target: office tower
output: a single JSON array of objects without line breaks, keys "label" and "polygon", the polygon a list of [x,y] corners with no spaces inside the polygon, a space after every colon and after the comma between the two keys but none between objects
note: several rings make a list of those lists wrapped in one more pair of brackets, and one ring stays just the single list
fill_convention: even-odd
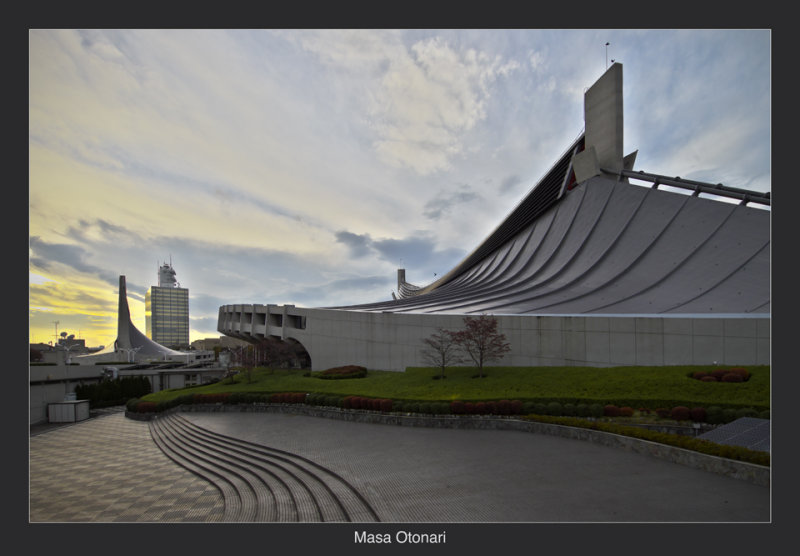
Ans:
[{"label": "office tower", "polygon": [[176,279],[176,273],[170,262],[160,266],[158,270],[158,286],[153,286],[146,293],[146,332],[148,337],[159,344],[174,349],[187,349],[189,345],[189,311],[188,288],[181,288]]}]

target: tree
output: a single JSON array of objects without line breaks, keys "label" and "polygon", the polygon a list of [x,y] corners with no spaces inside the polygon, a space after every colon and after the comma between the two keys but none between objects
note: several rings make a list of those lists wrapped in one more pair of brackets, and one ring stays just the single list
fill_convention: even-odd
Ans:
[{"label": "tree", "polygon": [[421,352],[424,361],[431,366],[438,367],[441,371],[440,378],[445,378],[445,369],[449,366],[463,361],[459,348],[455,338],[455,333],[438,327],[437,331],[427,338],[423,339],[425,346]]},{"label": "tree", "polygon": [[255,347],[256,352],[255,357],[256,363],[260,366],[264,366],[271,368],[279,366],[283,366],[291,362],[293,354],[293,349],[287,342],[274,338],[265,338],[258,343]]},{"label": "tree", "polygon": [[510,350],[510,346],[506,341],[505,335],[497,331],[498,323],[496,317],[484,315],[477,317],[464,317],[465,329],[454,333],[455,341],[477,366],[480,378],[483,378],[483,367],[485,363],[500,359]]}]

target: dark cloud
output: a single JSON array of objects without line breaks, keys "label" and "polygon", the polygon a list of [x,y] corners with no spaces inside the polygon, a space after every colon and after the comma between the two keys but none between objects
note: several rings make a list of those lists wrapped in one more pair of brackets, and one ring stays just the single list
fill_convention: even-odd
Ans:
[{"label": "dark cloud", "polygon": [[516,188],[522,181],[520,177],[516,175],[512,175],[503,179],[499,187],[499,193],[504,194]]},{"label": "dark cloud", "polygon": [[473,192],[468,186],[462,186],[460,190],[446,194],[441,192],[435,197],[426,203],[423,211],[423,215],[432,220],[438,220],[443,216],[451,211],[457,205],[470,202],[481,197],[477,193]]},{"label": "dark cloud", "polygon": [[370,252],[371,237],[367,234],[361,235],[345,231],[340,231],[335,233],[336,241],[347,246],[350,250],[351,255],[358,258],[368,255]]},{"label": "dark cloud", "polygon": [[32,266],[48,271],[53,271],[54,264],[61,264],[82,273],[92,275],[114,287],[118,287],[119,275],[85,261],[90,255],[91,251],[77,245],[49,243],[42,240],[37,236],[32,236],[29,240],[30,255],[29,262]]}]

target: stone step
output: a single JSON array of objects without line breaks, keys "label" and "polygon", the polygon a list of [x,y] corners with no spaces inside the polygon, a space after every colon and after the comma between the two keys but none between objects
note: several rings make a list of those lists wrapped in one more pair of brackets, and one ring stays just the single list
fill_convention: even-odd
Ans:
[{"label": "stone step", "polygon": [[[227,436],[200,427],[178,414],[167,414],[151,421],[151,430],[161,439],[157,443],[173,460],[213,482],[222,491],[226,504],[226,520],[235,521],[296,522],[376,522],[379,518],[366,499],[348,482],[336,473],[302,456]],[[233,508],[228,510],[229,501]]]}]

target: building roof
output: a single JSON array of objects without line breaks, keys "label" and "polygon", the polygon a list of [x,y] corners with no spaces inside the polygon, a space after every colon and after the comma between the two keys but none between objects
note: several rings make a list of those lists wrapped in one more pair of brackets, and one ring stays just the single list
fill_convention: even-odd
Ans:
[{"label": "building roof", "polygon": [[631,171],[636,153],[622,157],[622,67],[615,63],[585,95],[586,132],[568,147],[556,163],[500,225],[456,267],[432,284],[418,287],[405,281],[405,269],[398,270],[398,299],[378,303],[334,308],[353,310],[391,312],[527,314],[694,315],[769,315],[771,308],[770,281],[770,211],[750,204],[770,205],[770,195],[727,187]]}]

